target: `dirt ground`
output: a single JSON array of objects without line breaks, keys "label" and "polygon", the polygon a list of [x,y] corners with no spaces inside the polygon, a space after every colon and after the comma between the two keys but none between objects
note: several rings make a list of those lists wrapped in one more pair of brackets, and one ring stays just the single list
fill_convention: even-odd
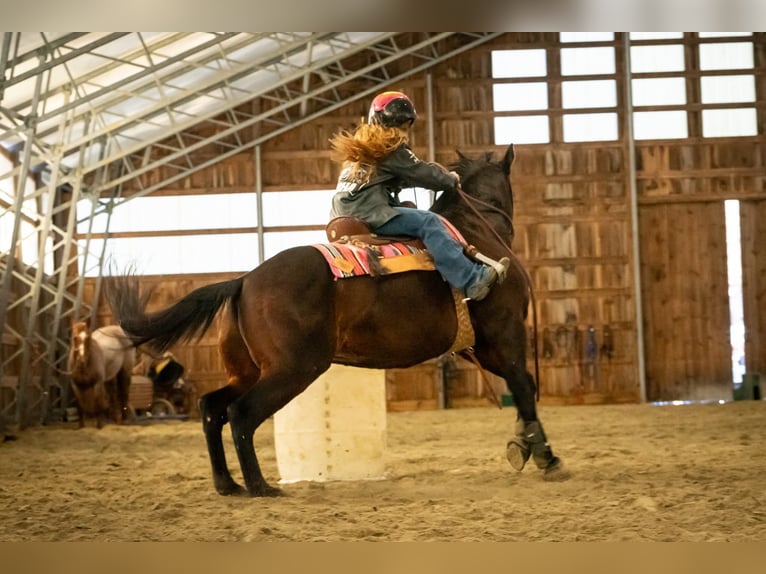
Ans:
[{"label": "dirt ground", "polygon": [[[573,475],[566,482],[545,482],[531,463],[519,474],[505,460],[505,444],[512,431],[516,409],[477,408],[387,414],[386,480],[371,481],[284,484],[285,497],[274,499],[227,498],[214,493],[200,421],[170,421],[132,426],[76,429],[75,424],[25,429],[14,440],[0,444],[0,541],[640,541],[766,541],[766,401],[745,401],[729,403],[674,406],[645,405],[540,407],[540,414],[551,444]],[[255,441],[266,479],[278,484],[271,420],[256,432]],[[230,465],[235,461],[232,445],[226,436]]]}]

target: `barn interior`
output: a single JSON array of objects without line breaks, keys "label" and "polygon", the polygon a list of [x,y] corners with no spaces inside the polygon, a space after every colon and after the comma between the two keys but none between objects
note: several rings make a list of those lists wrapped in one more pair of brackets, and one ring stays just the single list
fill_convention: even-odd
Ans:
[{"label": "barn interior", "polygon": [[[533,32],[241,33],[62,33],[4,32],[0,52],[0,412],[6,423],[23,427],[64,420],[72,400],[66,368],[71,323],[84,318],[95,328],[114,321],[102,295],[102,278],[132,265],[153,293],[150,306],[161,307],[197,287],[244,273],[285,248],[322,241],[339,168],[330,158],[329,138],[365,118],[370,99],[381,90],[398,89],[411,96],[419,113],[410,144],[419,157],[447,165],[464,155],[501,154],[513,142],[514,251],[530,273],[535,294],[535,314],[529,313],[529,362],[539,361],[540,402],[553,405],[730,401],[758,388],[759,373],[766,372],[766,259],[762,221],[766,210],[766,32],[707,33]],[[491,406],[487,385],[502,389],[500,381],[484,378],[473,364],[447,356],[411,368],[386,370],[386,408],[391,411]],[[172,350],[199,395],[225,384],[213,328],[200,340]],[[411,191],[420,208],[427,208],[432,198],[426,189]]]}]

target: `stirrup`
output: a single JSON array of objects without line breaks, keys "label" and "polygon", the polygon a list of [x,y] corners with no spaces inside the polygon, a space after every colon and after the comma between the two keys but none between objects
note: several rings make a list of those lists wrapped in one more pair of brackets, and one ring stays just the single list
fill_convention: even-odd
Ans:
[{"label": "stirrup", "polygon": [[496,272],[498,277],[497,279],[497,283],[501,283],[505,280],[510,263],[510,259],[507,257],[503,257],[498,262],[481,253],[473,246],[470,245],[465,248],[468,254],[475,259],[483,263],[492,267]]}]

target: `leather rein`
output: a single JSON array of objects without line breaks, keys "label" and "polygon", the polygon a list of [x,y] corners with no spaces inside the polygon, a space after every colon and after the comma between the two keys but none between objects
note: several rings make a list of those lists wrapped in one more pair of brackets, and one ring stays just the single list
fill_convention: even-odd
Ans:
[{"label": "leather rein", "polygon": [[532,306],[535,379],[536,389],[536,397],[539,402],[540,394],[539,363],[538,348],[537,309],[535,295],[530,275],[518,259],[516,255],[512,250],[508,242],[505,241],[475,206],[475,204],[482,206],[491,211],[500,215],[510,224],[512,234],[513,232],[513,221],[510,215],[499,208],[485,201],[471,196],[462,190],[462,184],[458,184],[457,189],[459,194],[465,201],[468,206],[479,219],[483,223],[502,246],[517,268],[526,278]]}]

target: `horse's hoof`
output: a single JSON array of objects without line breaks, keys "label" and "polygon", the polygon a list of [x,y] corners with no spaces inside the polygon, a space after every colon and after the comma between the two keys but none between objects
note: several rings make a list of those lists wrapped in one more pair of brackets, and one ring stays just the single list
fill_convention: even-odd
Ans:
[{"label": "horse's hoof", "polygon": [[571,472],[566,469],[562,461],[558,457],[554,457],[544,469],[542,474],[543,480],[552,482],[568,480],[571,476]]},{"label": "horse's hoof", "polygon": [[266,484],[256,491],[252,496],[261,497],[281,497],[286,495],[280,488],[276,487]]},{"label": "horse's hoof", "polygon": [[246,490],[240,485],[234,482],[223,486],[216,485],[216,490],[220,495],[225,496],[247,496],[248,494]]},{"label": "horse's hoof", "polygon": [[514,437],[507,443],[506,456],[513,469],[521,472],[530,456],[531,452],[523,439]]}]

